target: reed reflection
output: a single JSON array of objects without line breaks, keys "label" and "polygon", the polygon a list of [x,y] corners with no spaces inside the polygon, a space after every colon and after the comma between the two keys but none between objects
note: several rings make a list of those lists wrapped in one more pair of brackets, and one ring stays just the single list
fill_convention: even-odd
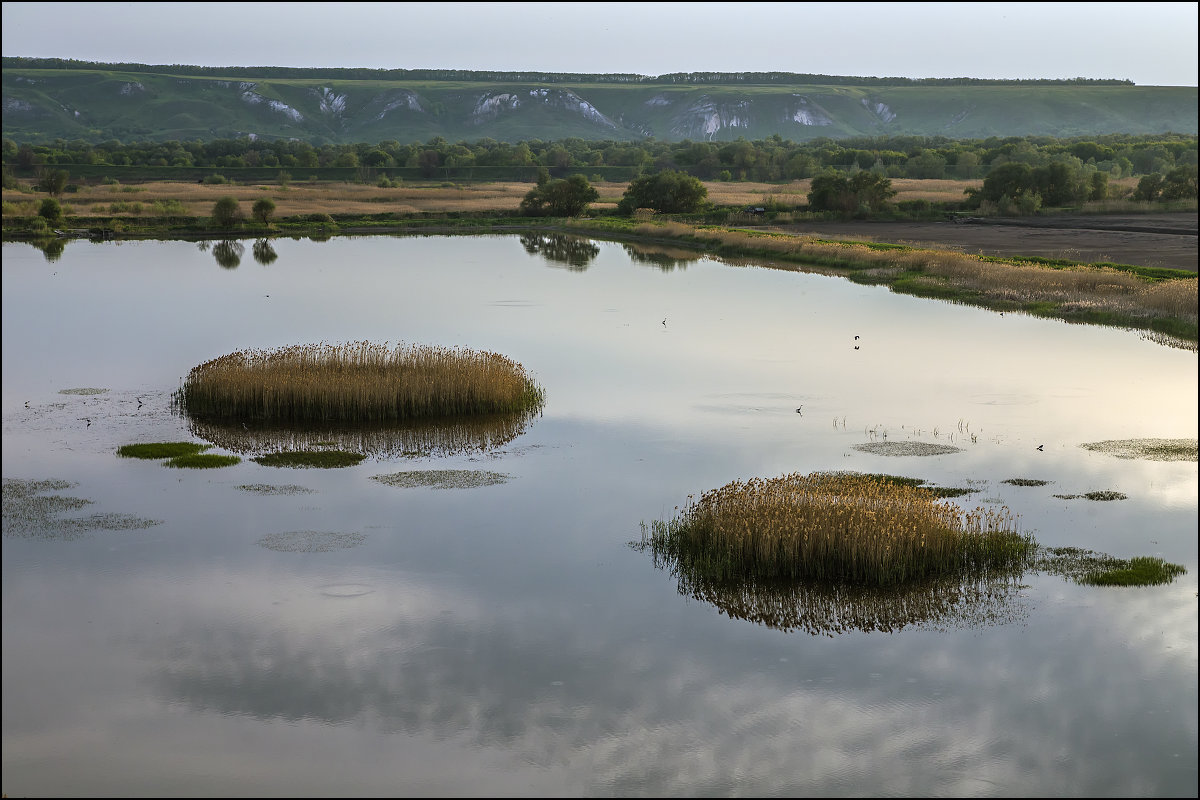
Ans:
[{"label": "reed reflection", "polygon": [[1029,613],[1020,591],[1022,584],[1014,577],[992,577],[976,580],[942,579],[895,587],[879,588],[851,584],[751,581],[713,581],[685,570],[676,570],[679,594],[712,604],[724,615],[785,632],[800,632],[831,637],[853,631],[894,633],[907,628],[944,629],[979,628],[1019,621]]},{"label": "reed reflection", "polygon": [[551,266],[562,265],[573,271],[585,271],[600,253],[600,247],[592,240],[575,236],[553,233],[526,233],[520,235],[520,242],[528,254],[542,256]]},{"label": "reed reflection", "polygon": [[321,426],[253,426],[242,423],[224,424],[200,421],[189,417],[187,426],[192,434],[226,450],[251,456],[270,452],[333,449],[360,453],[378,459],[393,459],[451,455],[491,451],[505,445],[524,433],[537,411],[523,413],[470,417],[438,418],[405,424]]}]

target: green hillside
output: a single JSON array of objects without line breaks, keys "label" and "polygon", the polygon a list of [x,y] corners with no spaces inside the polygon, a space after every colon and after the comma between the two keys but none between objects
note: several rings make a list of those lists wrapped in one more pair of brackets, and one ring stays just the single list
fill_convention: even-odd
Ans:
[{"label": "green hillside", "polygon": [[29,68],[27,59],[3,59],[3,136],[17,141],[206,140],[250,135],[328,143],[447,140],[637,140],[652,137],[661,141],[763,139],[776,135],[797,143],[823,137],[938,136],[969,139],[993,136],[1082,136],[1197,132],[1197,89],[1193,87],[1148,87],[1116,82],[965,82],[862,79],[859,85],[827,76],[792,76],[795,80],[819,78],[826,82],[793,82],[774,74],[760,83],[663,75],[661,79],[624,76],[531,76],[526,80],[468,78],[456,79],[346,77],[346,73],[372,75],[371,71],[236,68],[223,75],[211,68],[91,65],[86,68]]}]

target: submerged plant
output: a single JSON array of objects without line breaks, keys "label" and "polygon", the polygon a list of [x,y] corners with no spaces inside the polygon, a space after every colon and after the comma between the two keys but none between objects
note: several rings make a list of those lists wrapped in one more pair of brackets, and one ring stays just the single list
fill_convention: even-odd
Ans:
[{"label": "submerged plant", "polygon": [[217,468],[234,465],[241,462],[240,456],[202,453],[180,455],[165,461],[165,466],[176,468]]},{"label": "submerged plant", "polygon": [[1143,586],[1169,583],[1187,571],[1182,565],[1169,563],[1157,557],[1136,557],[1129,559],[1122,559],[1088,550],[1074,547],[1039,548],[1034,564],[1034,569],[1059,575],[1084,585],[1103,586]]},{"label": "submerged plant", "polygon": [[148,443],[125,445],[118,448],[117,455],[121,457],[155,460],[197,455],[211,446],[193,442],[159,442],[157,443]]},{"label": "submerged plant", "polygon": [[641,547],[651,549],[658,559],[705,580],[807,579],[885,586],[943,575],[986,575],[1019,569],[1034,548],[1032,537],[1016,532],[1016,520],[1007,509],[965,511],[940,502],[934,492],[877,476],[846,473],[812,473],[736,482],[704,494],[672,521],[654,521],[648,530],[644,525]]},{"label": "submerged plant", "polygon": [[342,345],[324,344],[288,347],[272,351],[239,351],[207,362],[192,369],[176,397],[177,405],[190,416],[210,421],[290,423],[338,422],[373,423],[440,417],[521,412],[541,407],[545,394],[518,363],[494,353],[469,349],[398,345],[394,348],[362,342]]},{"label": "submerged plant", "polygon": [[366,456],[362,454],[335,450],[325,450],[321,451],[296,451],[272,453],[251,459],[260,465],[276,467],[311,468],[337,468],[353,466],[364,460]]}]

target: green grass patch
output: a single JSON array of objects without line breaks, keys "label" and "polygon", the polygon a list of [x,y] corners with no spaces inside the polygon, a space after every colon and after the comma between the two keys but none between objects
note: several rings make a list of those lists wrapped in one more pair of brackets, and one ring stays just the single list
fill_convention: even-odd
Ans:
[{"label": "green grass patch", "polygon": [[323,450],[321,451],[295,451],[272,453],[253,458],[253,461],[263,466],[301,468],[339,468],[353,466],[364,460],[366,456],[362,454],[338,450]]},{"label": "green grass patch", "polygon": [[235,465],[242,460],[237,456],[205,453],[195,453],[174,457],[165,462],[166,466],[176,468],[190,468],[194,469],[217,468]]},{"label": "green grass patch", "polygon": [[1084,584],[1102,586],[1136,586],[1159,585],[1169,583],[1176,577],[1187,572],[1183,566],[1166,562],[1162,559],[1153,557],[1134,557],[1120,566],[1100,571],[1088,573],[1079,581]]},{"label": "green grass patch", "polygon": [[160,459],[175,458],[200,454],[211,446],[193,442],[160,442],[156,443],[149,443],[125,445],[118,448],[117,455],[121,457],[156,460]]}]

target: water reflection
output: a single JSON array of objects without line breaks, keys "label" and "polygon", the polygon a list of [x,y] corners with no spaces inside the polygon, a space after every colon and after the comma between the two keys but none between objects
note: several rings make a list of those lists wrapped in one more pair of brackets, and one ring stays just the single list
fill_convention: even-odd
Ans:
[{"label": "water reflection", "polygon": [[33,247],[41,252],[45,258],[47,262],[53,263],[59,261],[66,247],[67,242],[66,238],[56,237],[34,239],[30,243]]},{"label": "water reflection", "polygon": [[995,577],[981,580],[939,579],[901,587],[880,588],[842,584],[805,584],[792,582],[738,581],[711,581],[682,570],[677,573],[679,594],[709,603],[729,618],[749,621],[785,632],[801,631],[813,635],[832,636],[853,631],[894,633],[910,627],[939,630],[979,628],[1023,620],[1029,611],[1020,593],[1021,584],[1014,578]]},{"label": "water reflection", "polygon": [[624,243],[622,245],[631,260],[636,263],[657,267],[664,272],[668,272],[678,269],[683,269],[700,260],[703,256],[697,252],[673,247],[642,244],[634,244]]},{"label": "water reflection", "polygon": [[520,235],[520,242],[528,254],[542,256],[550,266],[565,266],[573,271],[584,271],[600,253],[600,247],[592,240],[575,236],[555,233],[528,233]]},{"label": "water reflection", "polygon": [[427,457],[490,451],[503,446],[525,432],[529,422],[540,412],[533,411],[520,414],[494,415],[476,417],[447,418],[382,426],[369,425],[296,427],[229,425],[205,422],[189,418],[188,427],[192,434],[217,446],[236,453],[254,455],[270,452],[307,450],[330,448],[360,453],[379,459]]},{"label": "water reflection", "polygon": [[236,269],[240,264],[242,255],[244,251],[244,246],[241,242],[234,240],[222,240],[212,246],[212,253],[216,261],[222,268],[229,269]]},{"label": "water reflection", "polygon": [[255,261],[261,265],[266,266],[277,260],[278,256],[269,239],[258,239],[252,247],[252,253]]}]

